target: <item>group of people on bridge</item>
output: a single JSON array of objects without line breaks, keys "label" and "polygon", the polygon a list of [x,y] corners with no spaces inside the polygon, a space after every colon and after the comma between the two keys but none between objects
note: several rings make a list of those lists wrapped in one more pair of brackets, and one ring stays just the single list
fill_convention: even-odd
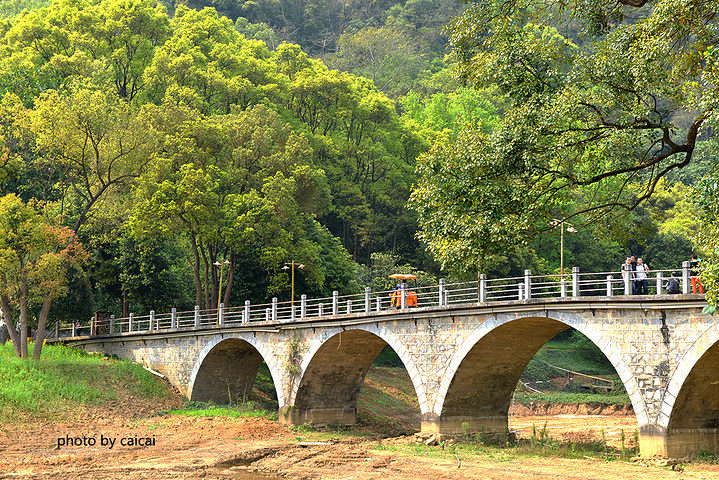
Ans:
[{"label": "group of people on bridge", "polygon": [[[638,295],[648,295],[648,274],[650,271],[649,266],[644,262],[642,258],[635,258],[633,255],[626,258],[625,263],[620,266],[623,281],[629,279],[629,283],[631,287],[631,294]],[[703,294],[703,288],[697,269],[700,260],[695,253],[690,262],[690,276],[692,287],[692,293],[696,293]],[[677,294],[681,293],[679,279],[676,272],[671,272],[670,276],[665,285],[666,292],[669,294]]]}]

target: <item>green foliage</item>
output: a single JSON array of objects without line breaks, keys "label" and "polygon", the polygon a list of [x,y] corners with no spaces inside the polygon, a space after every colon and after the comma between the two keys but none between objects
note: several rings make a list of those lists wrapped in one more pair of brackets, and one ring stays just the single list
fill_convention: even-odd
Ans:
[{"label": "green foliage", "polygon": [[706,311],[713,314],[719,302],[719,168],[714,167],[711,172],[699,181],[692,190],[692,197],[695,204],[701,213],[700,220],[700,227],[695,238],[696,243],[705,254],[699,265],[700,277],[705,290],[707,300],[710,305]]},{"label": "green foliage", "polygon": [[242,109],[261,103],[274,96],[277,87],[272,65],[269,61],[270,54],[265,44],[257,40],[248,40],[234,29],[233,23],[225,17],[219,17],[215,10],[208,8],[198,12],[180,4],[172,21],[172,36],[157,49],[151,63],[142,76],[149,101],[159,104],[165,101],[177,104],[183,103],[205,114],[230,113],[231,105],[237,105]]},{"label": "green foliage", "polygon": [[377,356],[373,362],[371,367],[384,367],[401,368],[405,368],[403,362],[394,350],[388,345],[383,348],[383,349]]},{"label": "green foliage", "polygon": [[379,91],[386,92],[406,92],[411,86],[412,80],[424,66],[416,46],[411,37],[399,29],[387,26],[363,28],[355,33],[344,33],[337,41],[337,53],[325,56],[325,61],[332,67],[351,72],[371,79]]},{"label": "green foliage", "polygon": [[52,2],[52,0],[6,0],[0,3],[0,16],[11,17],[18,16],[24,9],[37,9],[49,6]]},{"label": "green foliage", "polygon": [[[679,6],[675,0],[653,1],[651,10],[625,7],[605,10],[590,2],[528,0],[507,4],[500,12],[492,1],[476,1],[449,28],[460,80],[479,89],[492,87],[508,101],[501,123],[489,134],[473,127],[462,131],[454,145],[437,145],[417,162],[420,179],[409,204],[419,213],[421,236],[441,264],[459,270],[477,271],[510,246],[525,243],[552,228],[552,222],[569,205],[575,207],[564,220],[599,225],[606,231],[622,231],[614,215],[634,208],[656,191],[663,176],[690,163],[700,129],[711,120],[716,102],[714,61],[716,32],[702,23],[687,20],[714,14],[715,2]],[[562,37],[558,31],[570,18],[583,34],[577,44]],[[689,122],[679,125],[672,120],[694,110]]]},{"label": "green foliage", "polygon": [[399,101],[405,111],[405,115],[418,124],[420,135],[426,139],[429,144],[450,143],[456,141],[458,133],[466,126],[471,125],[480,129],[486,133],[491,132],[499,122],[499,118],[496,108],[489,100],[487,92],[481,93],[469,88],[459,87],[456,91],[446,94],[442,92],[438,92],[428,97],[421,98],[419,94],[414,91],[410,91],[403,97]]}]

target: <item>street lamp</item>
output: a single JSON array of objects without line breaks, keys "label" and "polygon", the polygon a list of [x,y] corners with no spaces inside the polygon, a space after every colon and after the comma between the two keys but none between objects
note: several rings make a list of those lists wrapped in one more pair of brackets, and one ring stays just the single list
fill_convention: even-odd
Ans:
[{"label": "street lamp", "polygon": [[231,263],[226,258],[221,264],[218,260],[212,264],[220,269],[220,277],[218,289],[218,302],[217,306],[218,310],[218,322],[219,320],[219,311],[221,302],[223,275],[224,265],[228,265]]},{"label": "street lamp", "polygon": [[[295,263],[293,259],[290,263],[285,263],[285,265],[281,268],[286,271],[291,269],[291,305],[294,313],[294,282],[295,274],[294,276],[295,268]],[[298,269],[302,269],[306,266],[304,264],[300,264],[296,266]]]},{"label": "street lamp", "polygon": [[[552,223],[555,228],[559,224],[561,233],[560,236],[560,279],[563,275],[564,271],[564,227],[565,222],[563,219],[561,220],[554,219]],[[568,223],[567,232],[572,233],[577,233],[578,231],[570,224]]]}]

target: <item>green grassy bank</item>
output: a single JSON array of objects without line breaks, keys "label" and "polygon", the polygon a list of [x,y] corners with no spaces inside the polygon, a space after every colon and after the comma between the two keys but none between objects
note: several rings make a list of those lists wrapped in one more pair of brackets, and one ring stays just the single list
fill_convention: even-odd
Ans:
[{"label": "green grassy bank", "polygon": [[64,420],[74,418],[76,410],[83,405],[97,406],[109,401],[117,400],[119,394],[143,398],[163,398],[168,395],[167,388],[157,377],[135,363],[111,359],[97,355],[90,355],[81,350],[62,346],[45,345],[40,361],[16,358],[12,344],[8,342],[0,347],[0,421],[29,420],[37,419],[50,420]]}]

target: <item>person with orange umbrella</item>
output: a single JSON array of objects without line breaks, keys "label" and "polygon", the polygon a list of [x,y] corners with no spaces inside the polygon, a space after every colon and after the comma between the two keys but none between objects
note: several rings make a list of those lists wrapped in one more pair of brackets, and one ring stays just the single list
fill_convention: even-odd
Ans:
[{"label": "person with orange umbrella", "polygon": [[[401,283],[397,285],[397,289],[390,295],[391,301],[391,306],[397,308],[401,308],[401,294],[402,290],[407,290],[407,280],[411,279],[415,279],[415,288],[416,286],[416,276],[411,274],[391,274],[389,278],[401,280]],[[407,291],[406,297],[407,307],[418,307],[418,299],[416,291]]]}]

